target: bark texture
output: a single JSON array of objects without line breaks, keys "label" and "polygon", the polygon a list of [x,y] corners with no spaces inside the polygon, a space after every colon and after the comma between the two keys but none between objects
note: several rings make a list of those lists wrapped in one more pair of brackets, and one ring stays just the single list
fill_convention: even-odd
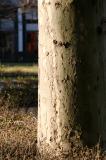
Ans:
[{"label": "bark texture", "polygon": [[39,6],[39,97],[38,120],[38,146],[41,150],[43,144],[47,144],[53,148],[59,148],[65,151],[70,149],[70,141],[72,134],[73,130],[78,130],[80,127],[82,131],[82,138],[85,143],[92,144],[98,142],[99,130],[99,112],[101,101],[101,96],[104,96],[97,93],[102,93],[103,82],[100,87],[100,68],[99,55],[97,49],[97,41],[96,18],[96,2],[91,0],[38,0]]}]

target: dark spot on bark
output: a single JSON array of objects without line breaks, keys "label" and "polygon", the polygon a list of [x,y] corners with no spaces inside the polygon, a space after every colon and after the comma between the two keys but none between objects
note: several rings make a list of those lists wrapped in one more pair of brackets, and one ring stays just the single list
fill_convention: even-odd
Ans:
[{"label": "dark spot on bark", "polygon": [[61,41],[57,44],[60,46],[63,46],[63,43]]},{"label": "dark spot on bark", "polygon": [[35,143],[37,143],[37,139],[36,138]]},{"label": "dark spot on bark", "polygon": [[63,102],[63,106],[65,109],[65,104]]},{"label": "dark spot on bark", "polygon": [[41,137],[43,137],[43,133],[41,133]]},{"label": "dark spot on bark", "polygon": [[61,93],[61,89],[59,92]]},{"label": "dark spot on bark", "polygon": [[63,83],[64,81],[64,79],[60,81]]},{"label": "dark spot on bark", "polygon": [[[67,109],[66,108],[64,109],[66,114],[67,114]],[[67,103],[67,100],[66,101]],[[64,126],[64,128],[65,128],[65,127]]]},{"label": "dark spot on bark", "polygon": [[45,1],[43,1],[42,3],[43,7],[45,5]]},{"label": "dark spot on bark", "polygon": [[56,104],[54,104],[53,107],[56,108]]},{"label": "dark spot on bark", "polygon": [[57,42],[56,39],[55,41],[54,39],[53,42],[56,46]]},{"label": "dark spot on bark", "polygon": [[77,95],[77,91],[75,89],[73,93],[74,97]]},{"label": "dark spot on bark", "polygon": [[47,57],[49,54],[49,52],[47,52],[46,55]]},{"label": "dark spot on bark", "polygon": [[71,44],[68,42],[62,42],[64,43],[60,42],[58,44],[60,47],[64,46],[65,48],[69,48]]},{"label": "dark spot on bark", "polygon": [[57,130],[54,130],[54,135],[57,135]]},{"label": "dark spot on bark", "polygon": [[64,126],[64,130],[68,131],[69,129],[69,127],[68,126]]},{"label": "dark spot on bark", "polygon": [[49,5],[52,3],[49,1],[48,4]]},{"label": "dark spot on bark", "polygon": [[56,114],[58,114],[58,111],[56,111]]},{"label": "dark spot on bark", "polygon": [[65,29],[66,33],[68,30],[66,27]]},{"label": "dark spot on bark", "polygon": [[60,122],[60,128],[62,126],[62,122]]},{"label": "dark spot on bark", "polygon": [[75,136],[75,132],[73,131],[70,132],[70,137],[74,137]]},{"label": "dark spot on bark", "polygon": [[69,42],[65,42],[67,43],[64,43],[65,48],[69,48],[71,44]]},{"label": "dark spot on bark", "polygon": [[58,47],[63,47],[64,45],[65,48],[69,48],[71,44],[70,42],[60,42],[62,41],[58,42],[57,40],[53,40],[53,42],[54,44],[60,46]]},{"label": "dark spot on bark", "polygon": [[68,74],[66,77],[67,82],[69,79],[70,81],[70,78]]},{"label": "dark spot on bark", "polygon": [[75,148],[74,142],[71,142],[71,147],[72,149]]},{"label": "dark spot on bark", "polygon": [[68,64],[70,65],[71,63],[69,60]]},{"label": "dark spot on bark", "polygon": [[62,5],[58,0],[56,3],[55,1],[55,5],[56,9],[60,8]]},{"label": "dark spot on bark", "polygon": [[53,140],[53,138],[51,136],[50,139],[51,143]]},{"label": "dark spot on bark", "polygon": [[76,115],[77,114],[78,106],[78,105],[74,107],[74,114]]}]

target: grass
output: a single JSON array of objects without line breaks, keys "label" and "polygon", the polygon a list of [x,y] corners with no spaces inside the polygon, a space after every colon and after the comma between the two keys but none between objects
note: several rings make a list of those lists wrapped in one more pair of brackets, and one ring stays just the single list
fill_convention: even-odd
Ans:
[{"label": "grass", "polygon": [[75,139],[71,146],[70,158],[69,156],[68,159],[67,159],[67,155],[59,155],[59,159],[58,157],[56,157],[55,153],[52,157],[52,153],[49,154],[48,152],[41,157],[38,153],[37,144],[37,119],[34,114],[26,114],[22,112],[18,113],[8,110],[8,107],[4,106],[0,108],[0,160],[55,160],[53,159],[57,160],[105,160],[105,158],[101,153],[101,151],[98,145],[91,149],[78,145],[78,140]]},{"label": "grass", "polygon": [[[0,93],[0,160],[36,160],[36,154],[37,150],[36,145],[37,139],[36,134],[37,136],[37,118],[35,117],[37,110],[37,80],[38,82],[37,73],[37,65],[33,64],[4,64],[0,65],[0,74],[1,72],[0,81],[1,85],[3,88]],[[35,113],[31,113],[20,110],[20,109],[24,108],[25,109],[29,107],[36,107]],[[27,75],[30,74],[30,76]]]},{"label": "grass", "polygon": [[5,63],[7,64],[1,64],[0,67],[0,73],[4,73],[2,74],[7,73],[28,73],[37,74],[38,73],[38,69],[37,64],[18,64],[10,63],[12,64]]},{"label": "grass", "polygon": [[15,64],[11,63],[13,64],[4,64],[0,65],[0,69],[1,73],[0,78],[0,99],[3,99],[0,102],[1,107],[4,103],[7,107],[7,104],[10,109],[16,108],[20,108],[24,107],[28,108],[29,107],[33,107],[37,106],[37,92],[38,80],[37,71],[38,69],[37,64]]},{"label": "grass", "polygon": [[[29,64],[4,64],[0,66],[0,73],[1,71],[2,75],[0,78],[0,82],[4,83],[5,86],[3,90],[1,91],[0,96],[0,160],[54,160],[105,160],[106,158],[101,152],[100,146],[98,145],[92,148],[85,147],[82,145],[78,145],[81,139],[77,139],[78,135],[74,137],[72,137],[70,157],[67,159],[67,155],[59,155],[59,159],[55,153],[52,157],[52,153],[48,153],[49,151],[41,157],[38,153],[37,144],[37,109],[35,113],[23,112],[19,110],[17,113],[17,109],[27,106],[27,107],[32,106],[32,102],[34,102],[36,106],[37,105],[34,100],[36,99],[37,101],[37,76],[34,75],[35,74],[37,75],[37,65]],[[6,77],[6,73],[11,73],[10,76]],[[28,72],[29,73],[34,74],[32,75],[27,77]],[[12,76],[16,73],[19,73],[14,77]],[[22,74],[26,74],[25,78]]]},{"label": "grass", "polygon": [[37,131],[37,121],[36,117],[32,114],[27,114],[20,112],[21,113],[17,113],[10,111],[4,107],[0,109],[0,160],[35,160],[36,158],[36,154],[37,150],[36,146],[37,138],[36,139]]}]

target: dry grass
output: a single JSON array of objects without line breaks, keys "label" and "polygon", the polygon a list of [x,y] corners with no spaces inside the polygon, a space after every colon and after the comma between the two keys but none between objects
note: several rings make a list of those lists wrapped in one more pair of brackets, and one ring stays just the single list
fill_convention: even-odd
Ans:
[{"label": "dry grass", "polygon": [[[29,90],[24,92],[20,91],[17,95],[17,91],[15,87],[14,89],[14,84],[12,87],[11,77],[10,79],[4,78],[3,81],[4,82],[8,84],[5,86],[11,85],[12,90],[6,91],[4,95],[3,92],[0,98],[0,160],[52,160],[102,160],[106,160],[106,158],[101,152],[100,146],[98,145],[91,149],[87,147],[83,147],[83,145],[80,145],[80,138],[78,139],[76,135],[72,138],[70,154],[64,154],[60,152],[58,152],[59,154],[60,155],[56,156],[55,151],[52,152],[48,150],[48,146],[47,145],[47,151],[45,146],[45,152],[47,153],[42,154],[42,156],[38,154],[37,147],[37,119],[34,114],[30,114],[22,112],[14,112],[9,110],[9,107],[12,108],[12,104],[15,108],[17,103],[18,106],[22,103],[19,103],[25,99],[23,98],[24,96],[28,103],[28,101],[25,94],[26,92],[28,96],[29,97],[28,93],[31,93]],[[5,64],[7,65],[2,65],[0,68],[0,72],[5,73],[14,73],[18,72],[23,73],[37,73],[37,66],[23,65],[9,65]],[[27,88],[31,88],[31,85],[28,85],[28,80],[27,80],[22,77],[18,79],[17,77],[17,82],[15,78],[15,86],[20,85],[24,86],[24,90],[25,88],[25,84],[27,84]],[[26,103],[22,104],[22,106],[26,105]],[[24,85],[20,84],[22,81]],[[18,98],[21,96],[22,100]],[[19,95],[19,97],[16,96]],[[35,77],[34,80],[35,82]],[[11,93],[9,92],[12,91]]]},{"label": "dry grass", "polygon": [[[37,133],[37,120],[34,114],[22,112],[17,112],[17,107],[21,106],[26,107],[28,102],[28,107],[32,106],[33,99],[37,99],[35,91],[33,93],[33,90],[35,90],[37,83],[37,77],[33,76],[27,77],[23,77],[24,72],[27,76],[28,72],[30,74],[37,74],[37,65],[33,64],[3,64],[5,65],[0,65],[0,72],[2,76],[0,78],[1,83],[5,86],[0,93],[0,160],[36,160],[36,155],[37,149],[36,145],[37,137],[36,139]],[[18,76],[14,78],[12,77],[5,77],[5,72],[6,74],[10,73],[10,76],[12,76],[18,72]],[[28,99],[26,103],[26,100],[29,96],[29,101]],[[16,112],[13,111],[15,108]],[[23,103],[25,104],[21,104],[21,102]]]},{"label": "dry grass", "polygon": [[[62,156],[59,155],[59,157],[58,159],[55,153],[53,157],[51,152],[51,154],[48,153],[49,151],[46,152],[46,155],[45,154],[41,157],[37,158],[38,157],[37,147],[36,142],[37,144],[37,120],[34,114],[26,114],[21,112],[19,113],[15,113],[11,111],[7,110],[9,109],[5,107],[6,108],[1,107],[0,110],[0,160],[45,160],[90,160],[105,160],[104,156],[102,155],[100,150],[99,145],[98,145],[92,149],[89,149],[78,144],[76,140],[75,140],[73,144],[72,142],[70,155],[68,158],[67,154],[61,154]],[[45,150],[46,151],[46,147]]]},{"label": "dry grass", "polygon": [[0,108],[0,160],[35,160],[36,158],[36,146],[37,124],[37,120],[33,114],[17,113],[11,112],[6,109],[4,111],[3,107],[1,110]]},{"label": "dry grass", "polygon": [[37,106],[37,94],[38,80],[37,71],[38,69],[37,64],[16,64],[12,63],[10,64],[4,64],[0,65],[0,106],[2,105],[7,106],[7,104],[10,108],[14,108],[27,107],[25,108]]}]

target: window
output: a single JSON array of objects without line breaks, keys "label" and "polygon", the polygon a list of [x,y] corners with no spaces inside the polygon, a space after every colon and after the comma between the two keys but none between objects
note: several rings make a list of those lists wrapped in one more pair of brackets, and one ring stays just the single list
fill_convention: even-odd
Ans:
[{"label": "window", "polygon": [[37,14],[35,10],[36,9],[32,9],[30,10],[25,14],[26,20],[35,20],[39,17],[37,17]]}]

